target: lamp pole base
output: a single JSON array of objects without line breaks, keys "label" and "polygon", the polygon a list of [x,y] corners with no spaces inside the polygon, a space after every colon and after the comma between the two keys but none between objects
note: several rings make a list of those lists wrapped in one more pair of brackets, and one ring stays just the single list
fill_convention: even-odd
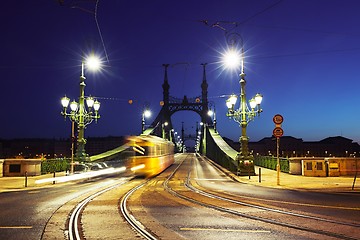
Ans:
[{"label": "lamp pole base", "polygon": [[238,162],[237,171],[237,175],[240,176],[256,176],[255,171],[253,159],[253,156],[244,156],[240,154],[238,154],[237,157],[237,164]]}]

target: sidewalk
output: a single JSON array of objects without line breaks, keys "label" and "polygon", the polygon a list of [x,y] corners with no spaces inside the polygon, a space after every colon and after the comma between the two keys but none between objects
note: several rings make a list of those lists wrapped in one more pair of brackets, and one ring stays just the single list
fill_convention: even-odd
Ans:
[{"label": "sidewalk", "polygon": [[[213,161],[208,159],[209,162],[218,168],[222,171],[227,175],[236,181],[243,183],[266,187],[276,188],[281,189],[287,189],[307,191],[335,192],[345,192],[360,193],[360,173],[357,178],[354,185],[354,190],[352,188],[354,181],[354,176],[325,177],[311,177],[299,175],[294,175],[286,173],[280,172],[279,183],[281,184],[277,185],[277,171],[261,167],[255,166],[255,172],[256,176],[246,176],[237,176],[233,173],[219,165]],[[261,177],[259,173],[261,168]]]},{"label": "sidewalk", "polygon": [[[27,182],[25,177],[0,177],[0,193],[2,192],[13,191],[24,190],[35,189],[41,187],[54,185],[52,180],[51,181],[44,183],[38,184],[34,182],[37,180],[46,179],[50,179],[54,177],[53,173],[49,174],[46,174],[38,176],[28,176],[27,178]],[[62,177],[66,175],[65,172],[58,172],[55,174],[55,178],[58,177]],[[55,185],[58,184],[57,182]]]},{"label": "sidewalk", "polygon": [[355,192],[360,193],[360,177],[359,175],[355,182],[354,189],[352,190],[354,180],[354,176],[325,177],[311,177],[299,175],[293,175],[286,173],[280,173],[279,181],[280,185],[277,184],[277,171],[268,169],[261,167],[261,176],[259,176],[259,171],[260,167],[255,166],[255,170],[256,176],[251,176],[249,180],[249,176],[237,176],[233,175],[234,178],[240,182],[260,186],[276,188],[300,190],[316,191],[335,192]]}]

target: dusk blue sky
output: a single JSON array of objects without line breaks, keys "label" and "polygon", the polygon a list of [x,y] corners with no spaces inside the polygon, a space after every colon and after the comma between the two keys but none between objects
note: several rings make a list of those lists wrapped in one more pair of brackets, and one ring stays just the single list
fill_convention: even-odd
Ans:
[{"label": "dusk blue sky", "polygon": [[[239,92],[240,87],[238,73],[224,71],[218,61],[227,46],[224,29],[241,35],[244,43],[245,55],[246,90],[248,99],[258,92],[263,94],[262,115],[249,124],[248,133],[251,142],[271,136],[274,125],[272,118],[276,113],[284,116],[283,128],[286,135],[301,138],[306,141],[317,141],[330,136],[342,136],[360,142],[359,109],[360,69],[360,2],[355,0],[206,0],[159,1],[113,0],[98,0],[97,19],[101,33],[101,37],[93,13],[97,1],[47,0],[25,1],[3,1],[0,10],[1,47],[0,63],[1,89],[0,100],[2,104],[0,123],[0,138],[67,138],[70,134],[71,123],[60,115],[61,109],[60,99],[65,94],[72,99],[78,99],[80,66],[83,53],[94,51],[101,55],[105,65],[102,72],[94,74],[86,71],[86,95],[101,97],[100,120],[88,126],[85,133],[86,137],[100,137],[139,134],[141,129],[141,115],[144,105],[149,105],[154,116],[146,121],[151,123],[160,109],[164,71],[162,64],[167,63],[171,65],[168,72],[171,96],[182,98],[185,94],[189,98],[201,95],[202,68],[200,63],[207,63],[208,97],[215,104],[219,132],[223,136],[237,141],[241,133],[237,123],[227,118],[225,99],[218,96]],[[196,122],[201,120],[194,112],[178,112],[171,118],[176,131],[180,131],[182,121],[187,134],[194,132]],[[128,99],[133,99],[134,103],[129,106]],[[200,21],[208,19],[208,25]],[[220,27],[211,27],[218,22]]]}]

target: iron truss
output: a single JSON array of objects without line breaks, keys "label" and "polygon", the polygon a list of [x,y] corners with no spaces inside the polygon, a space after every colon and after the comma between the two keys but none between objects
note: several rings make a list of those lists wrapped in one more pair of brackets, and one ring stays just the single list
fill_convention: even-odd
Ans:
[{"label": "iron truss", "polygon": [[169,102],[168,109],[171,115],[176,112],[179,111],[187,110],[188,111],[193,111],[197,113],[201,116],[202,114],[203,108],[203,104],[200,97],[190,98],[189,100],[185,95],[183,99],[182,99],[171,97]]}]

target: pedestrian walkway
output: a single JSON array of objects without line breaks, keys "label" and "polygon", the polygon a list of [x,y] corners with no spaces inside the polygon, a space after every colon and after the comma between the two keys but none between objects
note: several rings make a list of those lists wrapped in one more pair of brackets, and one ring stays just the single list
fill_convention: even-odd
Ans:
[{"label": "pedestrian walkway", "polygon": [[325,177],[311,177],[299,175],[294,175],[286,173],[280,173],[279,181],[280,183],[278,186],[277,181],[277,171],[259,167],[255,166],[255,170],[256,176],[247,176],[236,176],[234,175],[237,180],[241,182],[255,185],[260,186],[278,188],[288,189],[305,190],[320,191],[333,192],[340,192],[349,191],[356,192],[360,193],[360,178],[355,181],[354,189],[352,189],[354,181],[354,176]]},{"label": "pedestrian walkway", "polygon": [[[54,175],[53,173],[49,174],[46,174],[38,176],[28,176],[27,178],[23,176],[24,177],[0,177],[0,192],[13,191],[23,190],[30,189],[35,189],[41,187],[54,185],[52,180],[44,183],[40,183],[40,184],[36,183],[37,180],[46,179],[53,179]],[[55,173],[55,178],[57,177],[62,177],[66,175],[66,173],[64,172],[59,172]]]},{"label": "pedestrian walkway", "polygon": [[214,165],[226,174],[238,182],[260,186],[267,187],[283,189],[304,190],[311,191],[334,192],[354,192],[360,193],[360,173],[358,178],[354,183],[354,176],[325,177],[311,177],[299,175],[294,175],[287,173],[280,172],[279,182],[279,186],[277,183],[277,171],[261,167],[255,166],[255,172],[256,176],[237,176],[228,170],[222,167],[213,161],[208,159],[210,163]]}]

